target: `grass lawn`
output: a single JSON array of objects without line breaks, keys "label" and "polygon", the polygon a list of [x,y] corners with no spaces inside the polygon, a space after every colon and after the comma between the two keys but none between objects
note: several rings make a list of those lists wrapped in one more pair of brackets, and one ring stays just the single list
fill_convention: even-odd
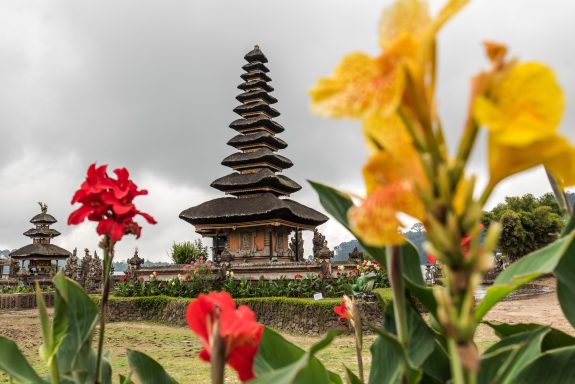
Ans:
[{"label": "grass lawn", "polygon": [[[182,383],[203,383],[209,381],[209,365],[199,360],[197,356],[201,346],[197,338],[187,328],[177,327],[157,323],[145,322],[122,322],[108,324],[106,334],[106,348],[112,351],[112,364],[115,374],[125,374],[129,371],[126,356],[126,348],[132,348],[148,354],[160,362],[175,379]],[[11,312],[12,315],[25,316],[17,321],[12,320],[10,326],[4,327],[4,331],[11,330],[8,334],[2,332],[6,336],[15,340],[37,370],[43,374],[47,374],[40,361],[37,352],[41,340],[35,311]],[[344,370],[343,363],[356,372],[357,366],[353,337],[349,335],[341,335],[328,347],[317,355],[328,369],[343,374]],[[321,337],[284,334],[287,339],[306,349],[312,344],[318,341]],[[494,342],[497,338],[486,329],[479,333],[482,339],[477,341],[481,351]],[[364,345],[364,364],[368,373],[371,362],[369,348],[374,338],[374,335],[367,335]],[[234,372],[228,369],[226,382],[233,383],[239,383]],[[0,373],[0,383],[8,383],[7,377]],[[7,320],[6,316],[0,316],[0,325]]]}]

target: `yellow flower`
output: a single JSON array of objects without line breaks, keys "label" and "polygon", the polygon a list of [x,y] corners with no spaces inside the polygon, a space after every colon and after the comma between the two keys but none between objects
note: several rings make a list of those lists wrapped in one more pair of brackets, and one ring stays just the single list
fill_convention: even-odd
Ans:
[{"label": "yellow flower", "polygon": [[430,187],[418,154],[405,127],[399,118],[384,118],[375,116],[365,121],[364,128],[367,137],[372,137],[374,152],[364,167],[363,172],[368,196],[359,207],[354,207],[348,211],[348,217],[353,231],[365,241],[373,245],[379,246],[404,243],[404,239],[398,231],[403,224],[398,217],[398,213],[404,213],[423,221],[425,217],[425,210],[418,194],[418,188],[428,190]]},{"label": "yellow flower", "polygon": [[352,207],[348,212],[348,217],[352,230],[364,241],[375,246],[383,246],[393,244],[400,244],[405,242],[405,240],[398,230],[403,224],[398,217],[398,212],[404,212],[415,217],[419,217],[423,216],[424,210],[421,202],[417,196],[413,186],[409,183],[395,183],[379,187],[367,196],[360,206]]},{"label": "yellow flower", "polygon": [[431,55],[430,51],[435,35],[444,23],[469,1],[467,0],[450,0],[439,13],[435,20],[430,17],[426,0],[398,0],[391,6],[384,10],[379,28],[380,45],[383,52],[377,57],[358,52],[347,55],[336,68],[331,77],[321,78],[310,92],[312,100],[312,111],[318,114],[338,118],[364,118],[374,114],[389,115],[395,111],[402,99],[405,88],[405,72],[406,68],[419,75]]},{"label": "yellow flower", "polygon": [[[511,64],[491,74],[490,81],[483,93],[475,99],[473,112],[475,120],[489,130],[488,148],[490,175],[490,185],[493,186],[506,177],[539,165],[544,165],[565,185],[575,184],[575,172],[572,167],[575,150],[566,139],[557,134],[564,108],[564,96],[552,70],[542,64],[529,62],[520,64]],[[493,61],[501,61],[501,52],[491,50],[490,56]]]}]

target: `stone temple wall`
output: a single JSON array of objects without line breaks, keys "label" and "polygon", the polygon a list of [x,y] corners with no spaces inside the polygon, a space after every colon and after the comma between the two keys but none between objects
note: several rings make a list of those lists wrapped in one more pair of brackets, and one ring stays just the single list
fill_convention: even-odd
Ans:
[{"label": "stone temple wall", "polygon": [[[252,299],[240,299],[234,300],[240,305],[246,305],[254,311],[259,322],[269,327],[290,332],[305,334],[321,334],[331,329],[348,329],[339,323],[333,309],[334,305],[339,305],[340,301],[335,299],[327,299],[315,302],[308,299],[274,298],[254,298]],[[134,298],[111,298],[108,310],[108,321],[112,322],[131,321],[152,321],[165,323],[177,326],[186,326],[185,313],[189,300],[179,298],[159,297],[139,297]],[[10,294],[0,295],[0,310],[18,310],[33,309],[37,307],[36,295],[32,293],[25,294]],[[369,322],[375,325],[381,325],[382,312],[377,303],[366,302],[360,304],[360,310],[364,317],[364,323]],[[47,306],[51,308],[54,304],[54,295],[48,292],[43,294]]]},{"label": "stone temple wall", "polygon": [[[14,294],[4,294],[0,295],[0,310],[21,310],[32,309],[37,307],[37,298],[35,293],[16,293]],[[53,293],[47,292],[43,292],[42,295],[46,304],[46,306],[51,307],[54,305],[54,297]]]}]

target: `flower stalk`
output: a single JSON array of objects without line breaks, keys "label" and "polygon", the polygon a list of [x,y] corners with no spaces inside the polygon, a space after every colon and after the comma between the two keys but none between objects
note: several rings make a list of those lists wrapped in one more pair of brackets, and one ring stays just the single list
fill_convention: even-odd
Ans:
[{"label": "flower stalk", "polygon": [[401,257],[401,247],[397,246],[389,246],[387,249],[387,265],[390,284],[392,289],[395,324],[399,341],[404,348],[407,348],[408,344],[408,337],[407,318],[405,294],[405,287],[403,275],[403,269]]},{"label": "flower stalk", "polygon": [[213,325],[213,331],[212,338],[210,342],[211,354],[210,365],[211,363],[211,384],[224,384],[225,365],[227,360],[225,355],[226,353],[225,341],[221,334],[221,325],[219,308],[215,307],[214,314],[215,319]]},{"label": "flower stalk", "polygon": [[110,273],[114,251],[114,243],[109,236],[105,235],[102,241],[103,259],[102,293],[100,303],[99,328],[98,346],[96,368],[97,366],[97,378],[96,383],[99,384],[102,382],[102,360],[104,345],[104,338],[108,303],[110,287]]}]

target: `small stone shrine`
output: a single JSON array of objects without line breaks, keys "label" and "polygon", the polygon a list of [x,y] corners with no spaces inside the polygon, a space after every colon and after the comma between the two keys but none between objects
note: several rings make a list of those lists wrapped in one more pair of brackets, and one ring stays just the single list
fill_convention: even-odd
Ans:
[{"label": "small stone shrine", "polygon": [[135,252],[133,257],[128,259],[127,262],[128,266],[126,272],[127,276],[126,279],[129,280],[134,281],[138,279],[138,274],[137,272],[145,261],[143,258],[139,257],[138,252],[138,247],[137,249],[136,247]]},{"label": "small stone shrine", "polygon": [[[22,263],[19,267],[12,265],[11,270],[11,276],[21,278],[30,277],[34,280],[43,279],[48,279],[58,270],[58,260],[65,260],[71,256],[70,252],[62,248],[51,243],[51,239],[61,234],[56,230],[49,227],[58,221],[53,216],[47,213],[48,207],[45,203],[39,203],[42,212],[33,217],[30,222],[36,226],[23,233],[32,239],[32,244],[25,246],[10,253],[11,260]],[[23,268],[26,261],[28,262],[27,269]],[[56,260],[55,266],[51,263]]]},{"label": "small stone shrine", "polygon": [[79,282],[82,272],[81,266],[78,265],[77,248],[75,248],[72,253],[72,257],[68,258],[66,264],[64,268],[64,272],[65,276],[75,281]]},{"label": "small stone shrine", "polygon": [[278,101],[268,93],[274,90],[268,83],[272,80],[268,75],[267,59],[258,46],[244,56],[247,63],[242,67],[246,72],[240,76],[245,81],[237,87],[244,92],[235,98],[243,104],[233,109],[241,118],[232,122],[229,127],[240,133],[226,143],[239,151],[223,159],[222,165],[232,168],[234,172],[214,181],[210,186],[232,196],[214,199],[184,210],[179,217],[195,226],[195,231],[203,236],[213,238],[213,260],[220,261],[224,258],[231,264],[248,263],[303,261],[302,246],[289,247],[288,238],[291,233],[314,229],[329,219],[325,215],[295,201],[285,198],[301,189],[300,185],[288,177],[278,173],[294,164],[286,157],[279,155],[278,151],[287,147],[287,143],[276,136],[285,129],[274,119],[281,114],[270,106]]}]

